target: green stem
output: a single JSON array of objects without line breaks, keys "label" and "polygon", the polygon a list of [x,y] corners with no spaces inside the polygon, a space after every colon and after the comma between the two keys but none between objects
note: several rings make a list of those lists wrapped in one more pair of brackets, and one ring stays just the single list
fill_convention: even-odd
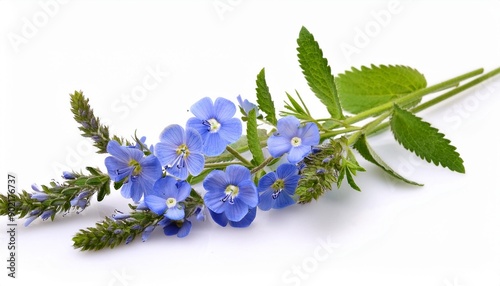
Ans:
[{"label": "green stem", "polygon": [[227,147],[226,145],[226,150],[233,155],[236,159],[240,160],[242,164],[247,165],[245,166],[249,167],[253,165],[237,151],[228,145]]},{"label": "green stem", "polygon": [[[414,113],[416,113],[435,105],[453,96],[462,92],[479,84],[484,81],[489,79],[499,74],[500,74],[500,67],[499,67],[461,86],[459,86],[435,98],[421,104],[409,110]],[[384,122],[386,123],[381,124],[366,134],[368,135],[373,135],[377,134],[389,126],[389,122]]]},{"label": "green stem", "polygon": [[340,134],[343,134],[351,132],[360,130],[362,128],[360,127],[352,126],[354,127],[349,127],[332,131],[328,131],[321,134],[320,135],[320,141],[322,141],[328,138],[330,138]]},{"label": "green stem", "polygon": [[368,133],[377,128],[383,120],[384,120],[393,112],[391,111],[386,111],[386,112],[378,117],[374,120],[368,123],[359,130],[348,137],[348,140],[347,145],[349,146],[355,143],[362,134],[364,134]]},{"label": "green stem", "polygon": [[346,124],[352,124],[360,121],[385,111],[391,109],[394,103],[404,105],[419,99],[424,96],[444,89],[448,87],[453,86],[462,81],[477,75],[481,74],[484,70],[481,68],[459,76],[429,87],[418,90],[407,95],[399,98],[393,101],[383,104],[360,113],[352,117],[345,119],[344,122]]},{"label": "green stem", "polygon": [[274,158],[271,156],[269,157],[265,160],[258,166],[254,168],[251,170],[251,174],[255,174],[257,172],[261,170],[274,160],[276,158]]},{"label": "green stem", "polygon": [[230,161],[230,162],[212,163],[206,163],[204,167],[205,171],[207,169],[213,169],[224,168],[230,165],[239,165],[242,163],[238,161]]}]

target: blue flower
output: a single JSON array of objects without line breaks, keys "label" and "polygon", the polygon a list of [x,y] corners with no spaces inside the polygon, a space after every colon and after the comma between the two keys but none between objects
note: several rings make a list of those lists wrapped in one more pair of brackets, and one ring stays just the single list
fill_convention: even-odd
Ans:
[{"label": "blue flower", "polygon": [[259,111],[257,105],[256,105],[253,103],[252,103],[246,99],[244,101],[241,96],[242,95],[238,95],[237,98],[239,105],[244,112],[244,115],[248,115],[249,112],[253,109],[257,110],[256,111],[256,116],[259,116]]},{"label": "blue flower", "polygon": [[151,155],[147,156],[140,150],[119,145],[117,141],[111,140],[107,146],[107,151],[111,156],[105,158],[105,164],[111,180],[118,182],[123,181],[124,183],[121,189],[121,194],[126,198],[132,198],[136,203],[140,200],[144,193],[151,191],[156,180],[162,176],[162,168],[160,162],[156,157]]},{"label": "blue flower", "polygon": [[226,168],[225,172],[218,170],[213,171],[203,180],[203,185],[207,192],[204,197],[205,204],[208,209],[218,214],[225,214],[228,220],[235,222],[241,221],[248,213],[249,209],[257,206],[258,202],[258,196],[256,188],[251,178],[250,171],[245,167],[238,165],[231,165]]},{"label": "blue flower", "polygon": [[89,192],[91,191],[82,191],[71,200],[70,203],[72,207],[80,208],[83,211],[88,205],[88,198],[91,193]]},{"label": "blue flower", "polygon": [[267,143],[270,154],[275,158],[279,157],[288,152],[287,158],[289,162],[294,164],[297,163],[310,153],[313,146],[318,144],[320,139],[318,127],[313,123],[306,123],[305,125],[301,125],[300,121],[293,116],[288,116],[278,120],[277,125],[277,132],[270,136]]},{"label": "blue flower", "polygon": [[209,211],[210,214],[213,220],[218,224],[223,227],[227,227],[228,222],[230,226],[238,228],[242,228],[247,227],[252,223],[256,216],[256,207],[249,209],[247,214],[239,221],[237,222],[229,221],[225,214],[223,213],[218,214],[210,210]]},{"label": "blue flower", "polygon": [[76,175],[74,173],[66,171],[63,171],[62,177],[67,180],[72,180],[76,178]]},{"label": "blue flower", "polygon": [[201,137],[195,129],[189,128],[185,131],[180,125],[170,125],[164,129],[160,136],[160,142],[155,145],[155,153],[162,166],[166,166],[165,168],[168,173],[184,181],[188,176],[188,172],[193,175],[197,175],[200,174],[204,167],[205,160],[203,154],[202,155],[203,142]]},{"label": "blue flower", "polygon": [[42,220],[47,220],[49,218],[55,213],[54,210],[47,210],[43,212],[40,216]]},{"label": "blue flower", "polygon": [[293,164],[282,164],[277,168],[276,172],[270,172],[263,176],[259,181],[257,189],[260,194],[259,199],[259,209],[266,211],[272,208],[279,209],[294,204],[295,200],[291,197],[294,195],[300,177],[298,174],[298,168]]},{"label": "blue flower", "polygon": [[143,231],[141,238],[144,243],[150,236],[154,230],[155,229],[155,225],[150,225],[146,227]]},{"label": "blue flower", "polygon": [[193,128],[201,135],[203,142],[203,151],[206,156],[216,156],[221,154],[225,149],[227,145],[236,141],[239,139],[242,133],[242,126],[241,121],[237,118],[233,118],[236,111],[236,106],[229,100],[222,98],[217,98],[214,104],[210,98],[206,97],[192,105],[191,112],[196,116],[189,119],[186,126]]},{"label": "blue flower", "polygon": [[32,189],[36,192],[30,195],[31,199],[34,199],[40,202],[42,202],[48,199],[49,197],[49,195],[41,190],[40,189],[37,185],[33,184],[31,185]]},{"label": "blue flower", "polygon": [[187,236],[191,230],[192,224],[189,220],[173,220],[166,218],[165,218],[159,222],[159,225],[163,227],[164,233],[164,234],[168,236],[177,235],[177,237],[181,238]]},{"label": "blue flower", "polygon": [[31,211],[24,224],[25,227],[29,226],[34,220],[40,216],[40,212],[42,212],[38,209],[34,209],[36,210]]},{"label": "blue flower", "polygon": [[168,176],[158,180],[154,185],[153,190],[145,196],[144,201],[150,210],[159,215],[163,215],[172,220],[180,220],[185,217],[184,205],[180,203],[187,198],[191,190],[191,186],[185,181],[178,181],[172,177]]}]

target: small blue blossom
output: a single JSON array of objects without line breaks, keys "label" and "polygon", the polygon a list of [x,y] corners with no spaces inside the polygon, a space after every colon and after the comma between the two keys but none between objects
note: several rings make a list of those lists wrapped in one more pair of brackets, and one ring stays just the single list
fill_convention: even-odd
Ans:
[{"label": "small blue blossom", "polygon": [[181,238],[187,236],[191,230],[192,224],[189,220],[183,219],[185,220],[173,220],[166,218],[165,218],[159,222],[159,225],[163,227],[164,233],[164,234],[168,236],[177,235],[177,237]]},{"label": "small blue blossom", "polygon": [[208,174],[203,183],[206,193],[204,197],[205,204],[208,209],[218,214],[224,214],[228,220],[235,222],[241,221],[248,213],[249,209],[257,206],[258,202],[258,196],[256,188],[251,178],[250,171],[245,167],[238,165],[229,165],[224,172],[220,170],[215,170]]},{"label": "small blue blossom", "polygon": [[260,194],[259,199],[259,209],[266,211],[272,208],[277,209],[283,208],[287,206],[295,204],[295,200],[291,197],[294,195],[300,177],[298,174],[298,168],[293,164],[282,164],[277,168],[276,172],[270,172],[263,176],[259,181],[257,189]]},{"label": "small blue blossom", "polygon": [[259,112],[258,108],[256,104],[252,103],[246,99],[244,101],[241,96],[242,95],[238,95],[237,98],[239,105],[243,110],[245,115],[249,115],[247,114],[253,109],[257,110],[256,111],[256,116],[259,116]]},{"label": "small blue blossom", "polygon": [[194,213],[196,215],[196,219],[199,221],[205,221],[206,217],[205,218],[205,213],[206,207],[203,205],[199,205],[201,206],[197,206]]},{"label": "small blue blossom", "polygon": [[132,198],[136,203],[140,200],[144,193],[151,191],[156,180],[162,176],[162,168],[158,159],[154,155],[144,156],[143,152],[137,149],[119,145],[117,141],[111,140],[107,146],[107,151],[111,156],[105,158],[105,164],[111,180],[118,182],[123,181],[124,183],[121,188],[121,194],[126,198]]},{"label": "small blue blossom", "polygon": [[88,191],[82,191],[71,200],[70,203],[72,207],[80,208],[83,211],[88,205],[88,197],[90,194],[90,192]]},{"label": "small blue blossom", "polygon": [[40,216],[42,220],[46,220],[51,217],[54,213],[54,210],[47,210],[43,212]]},{"label": "small blue blossom", "polygon": [[46,193],[40,190],[40,188],[35,184],[30,185],[35,192],[30,195],[31,199],[34,199],[40,202],[42,202],[48,199],[49,197],[50,196]]},{"label": "small blue blossom", "polygon": [[185,181],[178,181],[172,177],[168,176],[158,180],[155,184],[152,191],[147,195],[145,197],[144,201],[150,210],[159,215],[164,214],[165,217],[174,220],[181,220],[185,217],[184,205],[180,203],[187,198],[191,190],[190,184]]},{"label": "small blue blossom", "polygon": [[187,123],[187,127],[193,128],[201,135],[203,142],[203,153],[208,156],[216,156],[221,154],[225,149],[227,145],[236,141],[239,139],[242,133],[242,126],[241,121],[237,118],[233,118],[236,112],[236,108],[235,104],[228,100],[223,98],[217,98],[214,103],[210,98],[206,97],[192,105],[191,112],[196,116],[189,119]]},{"label": "small blue blossom", "polygon": [[256,207],[249,209],[247,214],[240,221],[236,222],[228,220],[228,219],[224,213],[222,213],[218,214],[210,210],[209,211],[210,214],[213,220],[218,224],[223,227],[227,227],[228,222],[230,226],[238,228],[243,228],[247,227],[252,223],[256,216]]},{"label": "small blue blossom", "polygon": [[288,152],[287,158],[290,163],[295,164],[302,160],[307,155],[311,152],[311,148],[319,143],[320,137],[318,127],[313,123],[306,123],[305,125],[301,125],[300,121],[293,116],[286,116],[286,117],[279,119],[277,123],[277,132],[270,136],[267,143],[270,154],[275,158],[279,157]]},{"label": "small blue blossom", "polygon": [[28,216],[24,224],[25,227],[29,226],[34,220],[40,216],[41,211],[38,209],[34,209],[36,210],[31,211]]},{"label": "small blue blossom", "polygon": [[67,180],[71,180],[76,178],[76,175],[74,173],[66,171],[63,171],[62,177]]},{"label": "small blue blossom", "polygon": [[155,145],[155,153],[162,166],[166,166],[165,168],[168,173],[184,181],[188,177],[188,173],[195,175],[200,174],[204,167],[203,142],[201,137],[195,129],[188,127],[186,131],[180,126],[175,124],[169,126],[164,129],[160,136],[160,142]]},{"label": "small blue blossom", "polygon": [[154,230],[155,229],[155,225],[150,225],[148,226],[143,230],[141,239],[144,243],[150,236]]}]

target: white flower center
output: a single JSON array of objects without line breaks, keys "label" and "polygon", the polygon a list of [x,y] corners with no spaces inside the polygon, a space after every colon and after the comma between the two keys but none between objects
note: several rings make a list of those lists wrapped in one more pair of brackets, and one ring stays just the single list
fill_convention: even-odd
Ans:
[{"label": "white flower center", "polygon": [[301,138],[297,137],[293,137],[290,142],[292,143],[290,144],[294,147],[297,147],[301,145]]},{"label": "white flower center", "polygon": [[215,119],[213,118],[208,120],[207,120],[209,124],[209,131],[212,132],[218,132],[220,128],[221,124]]},{"label": "white flower center", "polygon": [[177,205],[177,202],[175,198],[169,198],[166,200],[166,204],[168,208],[171,208]]},{"label": "white flower center", "polygon": [[237,197],[237,196],[239,192],[239,188],[236,186],[232,185],[228,185],[225,190],[225,196],[222,200],[222,202],[225,202],[229,200],[229,203],[232,204],[234,203],[234,198]]}]

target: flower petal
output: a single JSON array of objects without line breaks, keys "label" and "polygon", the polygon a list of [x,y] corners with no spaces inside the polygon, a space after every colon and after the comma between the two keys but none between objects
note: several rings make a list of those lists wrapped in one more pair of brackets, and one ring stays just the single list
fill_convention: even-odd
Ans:
[{"label": "flower petal", "polygon": [[203,170],[205,161],[205,159],[203,155],[199,153],[190,153],[186,159],[186,166],[189,173],[195,176],[200,174]]},{"label": "flower petal", "polygon": [[215,114],[214,114],[216,118],[219,122],[222,122],[231,118],[235,115],[236,111],[236,107],[234,103],[229,100],[228,100],[224,98],[220,97],[215,100],[214,107]]},{"label": "flower petal", "polygon": [[201,136],[196,129],[192,128],[187,128],[186,133],[186,142],[185,142],[190,152],[193,153],[195,152],[198,153],[202,152],[203,145],[203,141]]},{"label": "flower petal", "polygon": [[298,129],[300,125],[300,122],[296,117],[292,116],[287,116],[278,120],[277,125],[277,129],[280,135],[291,139],[292,138],[298,136]]},{"label": "flower petal", "polygon": [[169,144],[176,146],[182,145],[186,142],[186,138],[184,130],[184,128],[177,124],[173,124],[168,126],[161,132],[160,137],[160,141],[164,143]]},{"label": "flower petal", "polygon": [[188,175],[188,169],[185,167],[187,166],[181,167],[178,165],[173,165],[175,166],[165,168],[167,172],[171,175],[180,179],[180,180],[184,180],[187,179]]},{"label": "flower petal", "polygon": [[209,132],[209,128],[204,124],[204,120],[200,119],[196,117],[189,118],[186,124],[187,129],[193,128],[192,129],[196,130],[201,137],[203,142],[203,139],[204,141],[206,137]]},{"label": "flower petal", "polygon": [[132,184],[130,181],[122,185],[121,189],[121,193],[124,198],[131,198],[132,196]]},{"label": "flower petal", "polygon": [[172,165],[178,156],[176,152],[176,150],[177,146],[173,146],[162,142],[160,142],[155,145],[155,154],[158,159],[160,162],[161,166],[163,166]]},{"label": "flower petal", "polygon": [[164,199],[165,200],[169,198],[177,198],[178,192],[177,184],[177,180],[174,178],[170,176],[166,176],[157,180],[153,188],[153,194]]},{"label": "flower petal", "polygon": [[292,147],[291,143],[289,138],[282,136],[271,135],[268,139],[267,142],[269,153],[270,153],[272,157],[277,158],[288,152],[289,152]]},{"label": "flower petal", "polygon": [[257,206],[258,202],[258,194],[256,188],[254,184],[251,180],[247,180],[242,182],[238,185],[239,190],[238,194],[236,198],[238,200],[240,200],[247,205],[252,208]]},{"label": "flower petal", "polygon": [[220,134],[221,138],[231,143],[235,142],[240,139],[240,138],[242,134],[242,124],[239,118],[231,118],[221,122],[221,124],[220,128],[218,132]]},{"label": "flower petal", "polygon": [[208,156],[217,156],[221,154],[225,149],[229,142],[223,139],[222,139],[219,133],[214,133],[208,132],[204,138],[203,153]]},{"label": "flower petal", "polygon": [[295,164],[302,160],[303,158],[311,152],[311,146],[304,145],[300,145],[302,146],[293,147],[290,151],[287,157],[288,161],[293,164]]},{"label": "flower petal", "polygon": [[184,208],[178,205],[175,206],[167,209],[164,216],[172,220],[180,220],[184,218],[185,214]]},{"label": "flower petal", "polygon": [[130,148],[123,146],[120,145],[117,141],[113,140],[112,140],[108,142],[107,148],[107,152],[111,155],[122,161],[127,162],[131,159],[138,161],[144,156],[144,153],[140,150],[134,148]]},{"label": "flower petal", "polygon": [[274,202],[274,200],[272,197],[273,192],[275,192],[271,189],[269,189],[260,194],[259,198],[259,202],[258,206],[261,210],[266,211],[270,210],[273,206]]},{"label": "flower petal", "polygon": [[229,223],[232,227],[241,228],[248,227],[254,220],[256,216],[256,208],[251,208],[253,209],[249,209],[248,212],[243,219],[237,222],[235,222],[229,221]]},{"label": "flower petal", "polygon": [[296,187],[297,189],[298,181],[300,180],[300,176],[299,175],[295,175],[287,178],[284,183],[284,189],[283,189],[288,195],[293,196],[295,193]]},{"label": "flower petal", "polygon": [[141,169],[141,171],[140,176],[147,181],[153,186],[154,182],[162,176],[162,167],[160,162],[156,156],[150,155],[145,157],[140,161]]},{"label": "flower petal", "polygon": [[149,195],[144,198],[144,201],[148,208],[152,211],[158,215],[160,215],[164,214],[167,209],[166,200],[165,198],[159,197],[155,195]]},{"label": "flower petal", "polygon": [[175,222],[171,221],[170,221],[163,227],[164,233],[165,235],[169,236],[176,235],[179,231],[180,228],[179,228]]},{"label": "flower petal", "polygon": [[204,97],[197,102],[191,106],[191,112],[198,118],[203,120],[207,120],[215,117],[214,106],[213,102],[212,102],[211,98],[207,97]]},{"label": "flower petal", "polygon": [[134,168],[134,167],[130,166],[126,163],[120,160],[115,157],[110,156],[105,158],[104,162],[107,169],[107,171],[111,179],[112,180],[116,182],[120,181],[129,176],[130,176]]},{"label": "flower petal", "polygon": [[211,216],[214,221],[215,222],[221,226],[224,227],[228,224],[228,220],[224,213],[216,213],[209,209],[209,212]]},{"label": "flower petal", "polygon": [[177,237],[182,238],[188,235],[190,232],[192,225],[191,221],[185,220],[179,230],[177,234]]},{"label": "flower petal", "polygon": [[207,192],[204,196],[204,200],[206,207],[213,211],[213,212],[220,213],[224,212],[227,208],[228,203],[227,202],[223,202],[222,199],[224,198],[224,194],[211,192]]},{"label": "flower petal", "polygon": [[248,180],[251,180],[251,174],[249,169],[240,165],[231,165],[226,168],[226,174],[229,179],[228,183],[237,186],[240,182]]},{"label": "flower petal", "polygon": [[298,169],[294,164],[290,164],[284,163],[286,164],[282,164],[277,168],[276,173],[277,177],[283,179],[285,179],[298,174]]},{"label": "flower petal", "polygon": [[258,183],[258,187],[257,188],[258,192],[263,192],[271,188],[271,187],[275,182],[277,179],[276,173],[274,172],[270,172],[261,177],[261,178]]},{"label": "flower petal", "polygon": [[235,199],[233,204],[226,203],[227,206],[224,212],[229,221],[240,221],[248,212],[248,205],[246,204],[241,200]]},{"label": "flower petal", "polygon": [[223,195],[227,186],[229,185],[229,181],[226,174],[223,171],[219,170],[215,170],[211,172],[210,172],[204,180],[203,182],[203,186],[207,192],[215,193],[219,193],[219,195]]},{"label": "flower petal", "polygon": [[316,145],[319,143],[320,137],[318,128],[316,124],[311,122],[310,122],[306,124],[306,125],[299,129],[301,140],[302,138],[302,144],[311,146]]},{"label": "flower petal", "polygon": [[275,202],[273,208],[275,209],[279,209],[295,204],[295,201],[288,195],[284,192],[281,192],[275,200]]},{"label": "flower petal", "polygon": [[178,201],[184,201],[189,195],[191,191],[191,185],[186,181],[181,181],[177,182],[178,193],[176,199]]}]

